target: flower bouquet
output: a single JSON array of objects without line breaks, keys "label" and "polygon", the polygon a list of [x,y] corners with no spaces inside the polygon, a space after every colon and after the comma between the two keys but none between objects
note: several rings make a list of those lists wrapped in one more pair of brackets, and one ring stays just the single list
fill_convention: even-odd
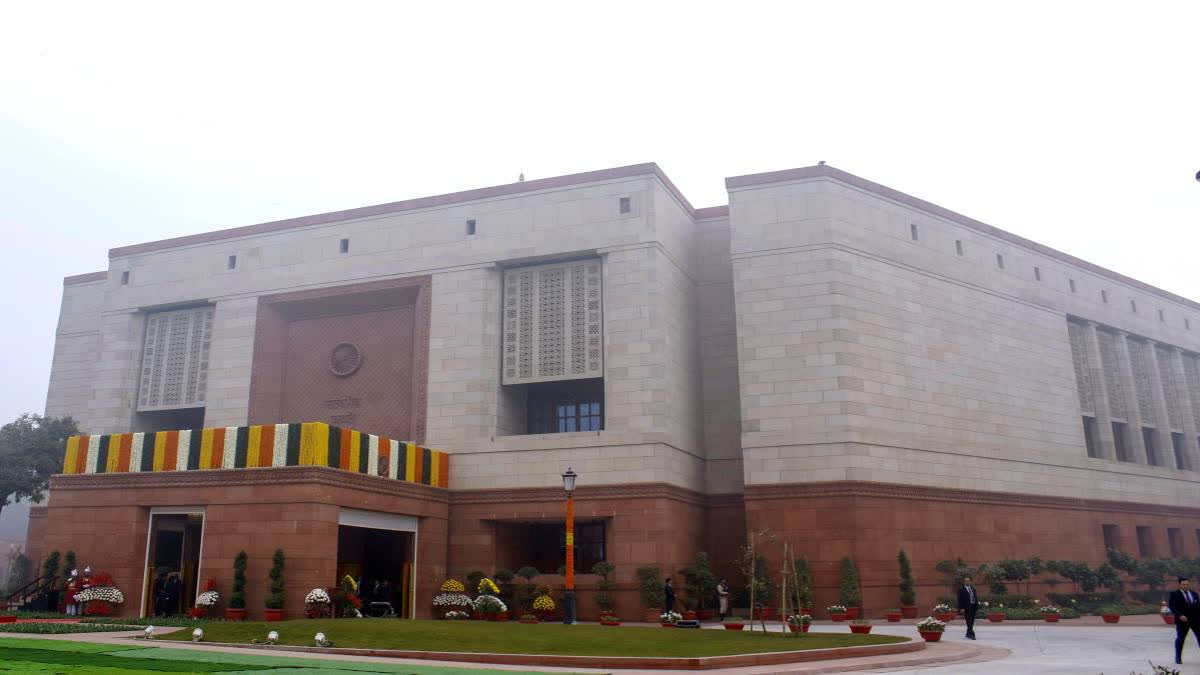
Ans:
[{"label": "flower bouquet", "polygon": [[447,592],[443,592],[434,597],[433,603],[435,611],[446,613],[457,610],[460,611],[473,607],[472,599],[464,593]]},{"label": "flower bouquet", "polygon": [[673,627],[677,621],[682,620],[682,616],[680,613],[671,611],[660,613],[660,622],[663,627]]},{"label": "flower bouquet", "polygon": [[555,610],[555,604],[553,599],[548,595],[539,595],[534,600],[532,604],[532,608],[535,614],[544,621],[551,618]]},{"label": "flower bouquet", "polygon": [[1061,610],[1055,606],[1051,605],[1045,605],[1039,608],[1039,611],[1046,622],[1058,622],[1061,617]]},{"label": "flower bouquet", "polygon": [[844,605],[837,604],[826,607],[826,609],[833,621],[838,622],[844,621],[847,617],[847,610]]},{"label": "flower bouquet", "polygon": [[928,642],[932,642],[939,641],[946,627],[946,623],[932,616],[917,622],[916,626],[921,636]]},{"label": "flower bouquet", "polygon": [[361,607],[362,609],[362,601],[357,597],[358,585],[352,576],[348,574],[342,578],[341,583],[342,597],[341,608],[343,617],[349,617],[362,618]]},{"label": "flower bouquet", "polygon": [[440,591],[444,593],[465,593],[466,589],[464,584],[456,579],[448,578],[441,584]]},{"label": "flower bouquet", "polygon": [[122,592],[111,584],[111,577],[104,576],[109,585],[102,585],[92,586],[81,591],[73,596],[74,601],[85,605],[84,614],[94,616],[110,616],[113,612],[114,606],[122,604],[124,600]]},{"label": "flower bouquet", "polygon": [[481,595],[474,601],[474,609],[484,616],[488,621],[498,621],[503,613],[507,611],[507,606],[499,598],[492,595]]},{"label": "flower bouquet", "polygon": [[305,613],[308,618],[328,618],[330,614],[331,599],[327,591],[322,588],[313,588],[305,597]]},{"label": "flower bouquet", "polygon": [[939,603],[933,607],[933,615],[938,621],[947,622],[951,621],[954,617],[955,610],[949,605],[945,603]]},{"label": "flower bouquet", "polygon": [[494,596],[499,595],[499,587],[489,578],[485,577],[479,581],[477,591],[479,595],[489,595]]},{"label": "flower bouquet", "polygon": [[791,632],[798,632],[807,633],[812,622],[812,616],[808,614],[797,614],[788,617],[787,623]]},{"label": "flower bouquet", "polygon": [[216,606],[220,599],[219,594],[214,588],[215,582],[210,579],[206,584],[206,589],[197,596],[191,614],[193,618],[203,618],[207,612]]}]

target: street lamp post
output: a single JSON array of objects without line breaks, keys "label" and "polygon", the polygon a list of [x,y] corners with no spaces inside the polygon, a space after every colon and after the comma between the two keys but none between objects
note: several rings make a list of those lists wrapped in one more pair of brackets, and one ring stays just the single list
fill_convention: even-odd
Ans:
[{"label": "street lamp post", "polygon": [[565,562],[566,572],[564,605],[564,624],[572,625],[576,623],[575,585],[574,566],[574,511],[573,496],[577,475],[569,466],[566,472],[562,473],[563,485],[567,495],[566,506],[565,537]]}]

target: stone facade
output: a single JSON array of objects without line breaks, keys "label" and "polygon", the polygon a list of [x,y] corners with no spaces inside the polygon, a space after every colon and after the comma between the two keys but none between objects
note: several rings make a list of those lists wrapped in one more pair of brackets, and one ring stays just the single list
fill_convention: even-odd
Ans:
[{"label": "stone facade", "polygon": [[[896,548],[910,549],[924,602],[934,595],[932,563],[958,555],[971,560],[1034,554],[1096,560],[1104,557],[1100,523],[1115,525],[1129,542],[1136,526],[1151,527],[1157,537],[1200,514],[1200,305],[826,165],[726,179],[730,205],[695,209],[653,163],[400,202],[112,249],[109,271],[66,278],[46,412],[74,416],[88,433],[124,432],[135,426],[139,367],[148,311],[209,304],[214,308],[204,426],[301,421],[274,417],[317,411],[305,401],[324,398],[320,383],[288,388],[285,341],[295,339],[305,355],[328,348],[322,335],[287,339],[276,308],[290,298],[341,297],[324,316],[358,315],[361,295],[377,285],[419,288],[409,315],[380,323],[406,335],[395,347],[413,355],[396,370],[412,373],[388,430],[453,454],[444,559],[449,574],[497,565],[496,523],[553,520],[561,472],[571,465],[580,475],[580,511],[607,522],[608,559],[618,565],[619,607],[634,613],[633,569],[655,563],[672,573],[706,547],[727,576],[744,533],[769,525],[814,559],[821,588],[835,587],[834,566],[842,554],[859,556],[868,586],[889,587]],[[603,429],[527,434],[531,389],[502,383],[504,272],[515,267],[589,259],[600,261],[603,289]],[[1068,548],[1053,539],[1067,530],[1074,536]],[[121,518],[146,518],[131,504]],[[52,495],[49,520],[64,498]]]}]

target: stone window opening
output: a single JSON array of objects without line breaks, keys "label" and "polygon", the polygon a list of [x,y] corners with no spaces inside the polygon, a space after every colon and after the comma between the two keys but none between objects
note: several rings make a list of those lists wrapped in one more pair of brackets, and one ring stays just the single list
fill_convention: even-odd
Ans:
[{"label": "stone window opening", "polygon": [[1136,314],[1137,312],[1137,307],[1135,299],[1131,299],[1130,302],[1131,311]]},{"label": "stone window opening", "polygon": [[1183,555],[1183,540],[1180,528],[1167,528],[1168,544],[1171,557],[1179,557]]},{"label": "stone window opening", "polygon": [[619,214],[631,214],[631,197],[619,197]]},{"label": "stone window opening", "polygon": [[130,271],[122,271],[121,276],[121,285],[128,285],[130,278]]},{"label": "stone window opening", "polygon": [[1131,462],[1128,451],[1127,424],[1117,421],[1112,421],[1111,424],[1113,433],[1116,456],[1119,462]]},{"label": "stone window opening", "polygon": [[1136,528],[1139,556],[1143,558],[1152,557],[1155,555],[1155,550],[1152,535],[1151,528],[1147,526],[1137,526]]},{"label": "stone window opening", "polygon": [[1183,320],[1185,330],[1190,330],[1190,321],[1186,316]]},{"label": "stone window opening", "polygon": [[235,270],[237,263],[237,255],[229,255],[227,259],[227,270]]},{"label": "stone window opening", "polygon": [[1005,263],[1003,255],[997,252],[996,257],[996,263],[998,268],[1002,270],[1005,269]]},{"label": "stone window opening", "polygon": [[1034,268],[1033,267],[1034,271],[1035,280],[1040,282],[1042,279],[1041,274],[1040,267],[1036,266]]},{"label": "stone window opening", "polygon": [[466,233],[469,237],[476,234],[476,219],[468,219],[466,222]]},{"label": "stone window opening", "polygon": [[1073,279],[1069,279],[1069,289],[1072,293],[1076,292],[1076,285],[1074,280]]},{"label": "stone window opening", "polygon": [[1165,322],[1165,315],[1164,310],[1160,309],[1158,311],[1158,317],[1160,321],[1161,322]]},{"label": "stone window opening", "polygon": [[910,224],[910,236],[911,240],[915,242],[919,241],[919,232],[918,225],[914,223],[915,224]]},{"label": "stone window opening", "polygon": [[955,243],[956,253],[959,257],[964,255],[964,249],[963,244],[961,240],[956,240]]},{"label": "stone window opening", "polygon": [[1175,459],[1176,468],[1183,470],[1187,469],[1188,467],[1185,457],[1185,453],[1183,445],[1183,433],[1171,432],[1171,441]]},{"label": "stone window opening", "polygon": [[350,240],[347,238],[341,238],[339,244],[339,253],[345,254],[349,252],[349,248]]},{"label": "stone window opening", "polygon": [[1086,415],[1082,417],[1085,441],[1085,445],[1088,457],[1095,458],[1100,458],[1096,434],[1097,432],[1095,418]]},{"label": "stone window opening", "polygon": [[604,397],[604,383],[602,378],[587,380],[551,382],[527,385],[527,434],[545,434],[581,431],[601,431],[604,427],[603,401]]},{"label": "stone window opening", "polygon": [[1100,292],[1102,302],[1106,304],[1108,303],[1108,295],[1106,291],[1102,289]]},{"label": "stone window opening", "polygon": [[1142,426],[1142,432],[1143,440],[1145,447],[1147,458],[1147,464],[1155,466],[1164,466],[1158,456],[1157,449],[1154,442],[1155,432],[1154,428]]},{"label": "stone window opening", "polygon": [[[554,522],[496,522],[497,548],[497,565],[507,565],[511,569],[528,565],[534,567],[542,574],[559,574],[565,564],[565,525],[562,521]],[[606,560],[606,520],[576,520],[574,535],[574,554],[575,568],[578,573],[588,573],[595,564]]]},{"label": "stone window opening", "polygon": [[1106,554],[1108,550],[1121,550],[1119,530],[1117,524],[1102,524],[1102,533]]}]

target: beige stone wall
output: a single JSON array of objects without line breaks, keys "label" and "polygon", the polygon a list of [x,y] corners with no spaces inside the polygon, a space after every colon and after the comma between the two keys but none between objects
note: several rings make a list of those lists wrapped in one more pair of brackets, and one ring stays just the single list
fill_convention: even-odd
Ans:
[{"label": "beige stone wall", "polygon": [[64,285],[59,322],[57,326],[52,365],[52,377],[48,385],[46,416],[72,416],[82,428],[88,428],[91,422],[88,412],[88,404],[92,395],[92,380],[93,368],[100,345],[100,311],[103,305],[105,284],[103,279],[84,283],[72,283]]}]

